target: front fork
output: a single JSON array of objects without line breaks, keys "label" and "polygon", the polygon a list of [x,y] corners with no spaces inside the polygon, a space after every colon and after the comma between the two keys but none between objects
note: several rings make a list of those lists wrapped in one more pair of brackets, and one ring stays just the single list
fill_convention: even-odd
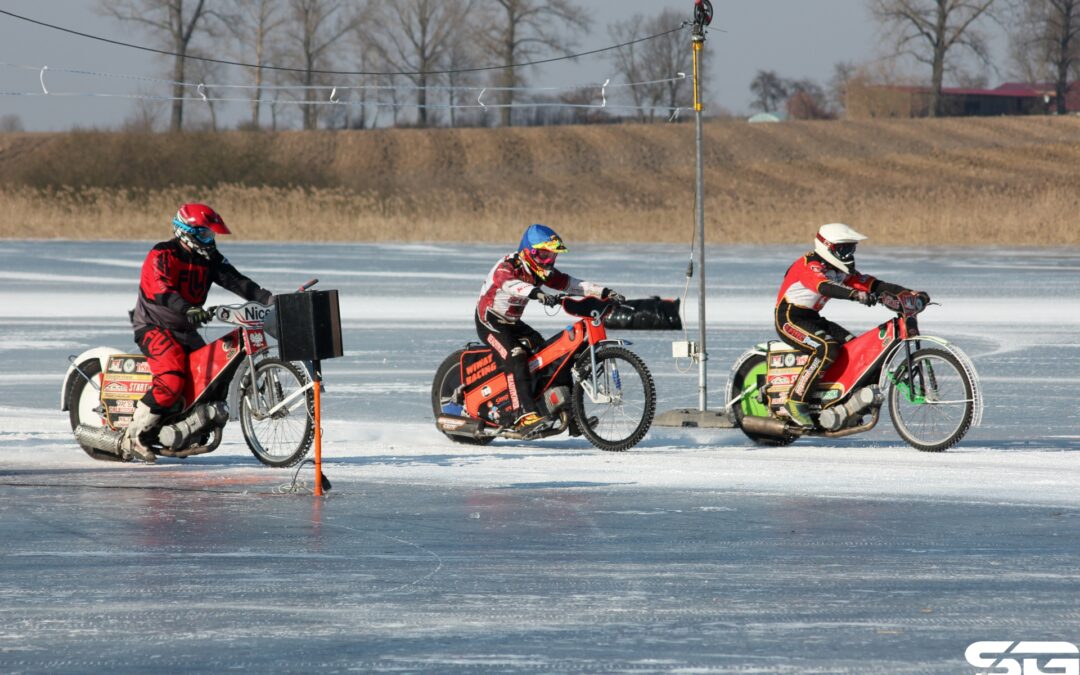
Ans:
[{"label": "front fork", "polygon": [[590,359],[590,379],[582,379],[580,385],[592,403],[597,404],[617,402],[621,397],[621,380],[617,366],[613,360],[609,360],[605,366],[607,375],[610,379],[613,386],[602,387],[599,380],[596,355],[596,343],[590,343],[588,347]]},{"label": "front fork", "polygon": [[914,368],[913,352],[918,350],[920,344],[916,341],[904,341],[905,354],[904,365],[906,372],[906,377],[896,377],[896,371],[890,372],[890,379],[909,403],[920,405],[927,403],[927,394],[933,396],[936,391],[936,380],[932,365],[927,361],[918,369]]}]

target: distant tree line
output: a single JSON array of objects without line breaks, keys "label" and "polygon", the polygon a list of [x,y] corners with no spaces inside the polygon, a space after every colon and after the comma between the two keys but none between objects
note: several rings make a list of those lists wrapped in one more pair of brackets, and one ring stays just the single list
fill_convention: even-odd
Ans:
[{"label": "distant tree line", "polygon": [[[191,82],[246,83],[244,97],[263,101],[252,103],[243,128],[367,128],[375,126],[470,126],[612,121],[616,116],[599,109],[600,91],[569,90],[548,94],[523,91],[532,72],[515,64],[570,55],[593,24],[583,4],[570,0],[213,0],[98,0],[98,11],[134,29],[177,56],[171,59],[172,98],[168,128],[175,131],[192,127],[188,114]],[[690,48],[687,33],[680,31],[608,53],[616,74],[625,82],[669,79],[688,68]],[[661,120],[660,107],[673,107],[690,86],[682,81],[630,88],[607,97],[633,107],[642,121]],[[679,27],[685,18],[667,10],[654,16],[638,15],[609,27],[609,35],[624,43]],[[134,127],[154,127],[161,103],[140,102],[129,123]],[[218,103],[199,104],[202,127],[218,128]],[[190,57],[208,57],[276,68],[237,68]],[[393,75],[335,76],[324,71],[398,73]],[[484,100],[493,110],[476,109],[478,89],[491,87]],[[341,87],[333,99],[350,105],[323,105],[333,87]],[[200,91],[212,100],[214,92],[204,86]]]},{"label": "distant tree line", "polygon": [[881,29],[886,53],[877,68],[845,62],[836,64],[833,78],[825,86],[811,80],[786,79],[770,69],[758,71],[750,86],[754,109],[801,119],[829,119],[843,113],[846,88],[853,79],[874,79],[885,85],[903,80],[894,71],[882,73],[882,65],[892,65],[908,58],[926,69],[918,79],[930,90],[929,115],[942,115],[942,91],[947,78],[961,85],[984,87],[987,79],[968,70],[964,57],[970,57],[978,67],[1002,72],[992,61],[987,31],[993,25],[1005,31],[1009,42],[1008,73],[1029,83],[1053,84],[1057,113],[1066,113],[1066,97],[1071,83],[1080,78],[1080,0],[865,0]]},{"label": "distant tree line", "polygon": [[[671,9],[631,16],[606,27],[612,44],[626,44],[607,53],[616,83],[650,83],[607,91],[606,98],[621,109],[599,108],[600,89],[527,90],[535,69],[514,65],[572,54],[594,25],[583,1],[560,0],[97,0],[99,11],[174,54],[169,71],[173,101],[168,104],[168,129],[219,128],[220,105],[214,95],[253,100],[240,127],[250,129],[545,125],[567,123],[605,123],[630,118],[644,122],[667,121],[690,95],[690,81],[673,77],[693,69],[686,30],[642,41],[680,26],[687,17]],[[750,85],[753,110],[802,119],[831,119],[844,115],[847,88],[852,81],[926,85],[930,90],[929,115],[941,115],[944,83],[985,87],[987,72],[1054,86],[1056,111],[1065,114],[1068,89],[1080,76],[1080,0],[863,0],[881,28],[882,58],[868,63],[839,62],[828,81],[787,77],[774,70],[759,70]],[[155,95],[137,101],[125,126],[134,129],[160,129],[165,108]],[[1008,64],[992,64],[988,31],[1004,30],[1009,43]],[[244,84],[243,93],[215,91],[213,84],[199,87],[208,100],[191,107],[193,82]],[[22,129],[21,121],[9,115],[0,120],[0,132]],[[264,67],[235,67],[198,59],[207,56]],[[903,63],[916,63],[915,76],[898,74]],[[478,91],[484,88],[488,110],[477,108]],[[365,72],[371,75],[337,76],[326,71]]]}]

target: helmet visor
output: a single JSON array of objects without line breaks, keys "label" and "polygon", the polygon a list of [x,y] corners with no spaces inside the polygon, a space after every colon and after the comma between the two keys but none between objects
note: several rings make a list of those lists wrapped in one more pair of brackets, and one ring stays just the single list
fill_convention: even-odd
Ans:
[{"label": "helmet visor", "polygon": [[854,259],[857,243],[855,242],[847,242],[843,243],[833,244],[832,249],[838,259],[844,262],[848,262]]}]

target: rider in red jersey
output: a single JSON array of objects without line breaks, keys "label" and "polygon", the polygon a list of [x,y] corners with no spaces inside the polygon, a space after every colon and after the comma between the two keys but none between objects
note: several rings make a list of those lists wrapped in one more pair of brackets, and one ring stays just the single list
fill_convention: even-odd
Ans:
[{"label": "rider in red jersey", "polygon": [[188,354],[206,344],[196,330],[212,317],[203,307],[212,282],[250,301],[272,304],[273,295],[236,270],[216,248],[215,234],[231,234],[223,219],[209,206],[194,203],[181,206],[172,222],[174,238],[155,245],[145,259],[142,267],[139,292],[132,319],[136,343],[147,357],[153,378],[151,388],[136,405],[132,421],[127,429],[124,447],[135,457],[149,463],[155,462],[155,456],[141,438],[181,396],[186,380]]},{"label": "rider in red jersey", "polygon": [[[847,225],[834,223],[822,226],[817,233],[814,251],[809,252],[794,262],[787,271],[777,297],[774,317],[776,330],[783,341],[795,348],[809,354],[809,359],[796,379],[785,407],[793,422],[805,427],[812,427],[807,400],[817,380],[835,360],[842,345],[855,337],[843,327],[822,317],[819,312],[829,300],[835,298],[855,301],[868,306],[876,305],[878,292],[898,293],[907,289],[855,271],[855,251],[858,242],[868,238]],[[929,302],[929,295],[922,293],[924,302]]]},{"label": "rider in red jersey", "polygon": [[561,295],[543,292],[545,286],[567,294],[589,296],[623,302],[623,296],[601,285],[576,279],[554,268],[557,255],[567,251],[561,238],[548,226],[533,224],[525,231],[517,252],[506,256],[491,269],[483,285],[475,314],[477,333],[484,344],[492,348],[496,362],[507,376],[512,405],[519,413],[514,425],[520,430],[528,430],[547,420],[539,415],[532,394],[532,384],[528,366],[529,353],[544,342],[543,336],[520,319],[529,300],[538,300],[547,307],[559,306]]}]

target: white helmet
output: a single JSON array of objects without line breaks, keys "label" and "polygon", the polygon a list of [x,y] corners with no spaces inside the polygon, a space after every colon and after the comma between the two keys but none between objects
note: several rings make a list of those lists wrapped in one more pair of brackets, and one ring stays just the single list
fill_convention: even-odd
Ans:
[{"label": "white helmet", "polygon": [[822,226],[818,231],[815,243],[815,250],[818,255],[831,265],[839,270],[849,273],[854,270],[854,256],[857,243],[868,238],[847,225],[839,223],[831,223]]}]

